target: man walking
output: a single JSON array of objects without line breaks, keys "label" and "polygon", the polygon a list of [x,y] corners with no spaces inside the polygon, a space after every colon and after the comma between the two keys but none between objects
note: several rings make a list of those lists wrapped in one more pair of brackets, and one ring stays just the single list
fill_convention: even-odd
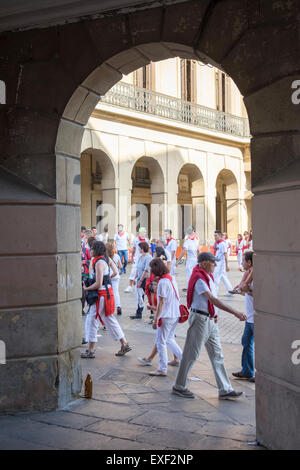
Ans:
[{"label": "man walking", "polygon": [[229,297],[234,295],[229,292],[232,291],[232,286],[230,282],[227,277],[227,273],[230,269],[228,263],[228,253],[227,246],[226,242],[222,239],[222,232],[217,229],[214,233],[215,243],[214,247],[215,255],[217,259],[217,263],[214,275],[217,292],[218,293],[220,281],[222,280],[224,284],[227,291],[225,296]]},{"label": "man walking", "polygon": [[124,231],[123,226],[124,225],[120,224],[118,226],[118,232],[114,237],[116,248],[122,264],[122,268],[120,274],[124,273],[125,274],[126,273],[126,269],[128,262],[128,245],[130,241],[130,239],[128,233]]},{"label": "man walking", "polygon": [[172,231],[169,229],[164,229],[164,234],[166,242],[165,250],[169,253],[171,260],[171,269],[170,274],[175,277],[176,257],[177,244],[176,240],[172,237]]},{"label": "man walking", "polygon": [[232,387],[225,367],[219,335],[215,307],[219,308],[234,315],[241,321],[245,321],[247,317],[242,313],[237,311],[218,300],[213,274],[216,264],[216,257],[210,253],[205,252],[198,255],[198,264],[194,269],[189,283],[187,297],[187,305],[190,309],[189,324],[184,349],[178,373],[175,384],[172,390],[174,394],[184,398],[194,398],[194,394],[186,388],[187,375],[199,355],[204,344],[208,354],[213,368],[219,392],[219,399],[234,399],[241,396],[243,392],[237,392]]}]

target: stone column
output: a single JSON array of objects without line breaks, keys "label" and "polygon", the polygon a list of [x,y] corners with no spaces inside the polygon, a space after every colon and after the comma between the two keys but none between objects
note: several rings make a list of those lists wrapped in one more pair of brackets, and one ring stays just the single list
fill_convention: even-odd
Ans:
[{"label": "stone column", "polygon": [[117,221],[118,209],[118,202],[119,198],[118,195],[119,191],[118,188],[102,188],[102,201],[101,210],[103,218],[101,222],[101,232],[106,225],[108,228],[109,239],[113,239],[115,234],[117,231],[118,219]]},{"label": "stone column", "polygon": [[158,238],[162,236],[165,225],[167,218],[167,193],[162,192],[160,193],[152,193],[151,216],[151,238]]},{"label": "stone column", "polygon": [[196,232],[200,239],[200,242],[203,243],[206,241],[206,227],[205,200],[205,196],[196,196],[192,198],[193,221],[193,225],[196,229]]},{"label": "stone column", "polygon": [[240,200],[236,198],[232,199],[227,199],[226,197],[226,207],[225,205],[227,224],[227,229],[226,231],[228,235],[229,239],[234,240],[236,239],[238,232],[239,234],[241,229],[240,224]]}]

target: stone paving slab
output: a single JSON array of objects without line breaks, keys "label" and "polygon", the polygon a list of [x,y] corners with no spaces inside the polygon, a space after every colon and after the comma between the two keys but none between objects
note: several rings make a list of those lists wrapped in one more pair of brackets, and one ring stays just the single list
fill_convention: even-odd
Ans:
[{"label": "stone paving slab", "polygon": [[[90,371],[93,382],[93,397],[90,401],[83,398],[71,404],[63,410],[44,413],[31,413],[14,416],[0,416],[0,449],[98,449],[109,450],[234,449],[253,450],[247,445],[247,441],[255,441],[255,384],[243,381],[231,381],[236,390],[243,390],[246,396],[234,402],[219,400],[213,371],[205,349],[201,353],[199,359],[192,368],[189,378],[196,377],[201,381],[188,380],[188,386],[195,394],[195,400],[185,400],[170,393],[179,368],[170,367],[166,378],[151,377],[147,374],[157,367],[158,359],[154,359],[152,367],[144,367],[137,361],[137,357],[149,354],[154,344],[155,332],[146,321],[138,322],[129,320],[126,313],[132,313],[133,296],[124,294],[127,304],[122,317],[118,317],[133,348],[131,352],[120,359],[113,354],[119,349],[119,345],[111,340],[107,332],[100,329],[95,360],[82,360],[83,380]],[[228,373],[230,377],[232,372],[240,369],[241,353],[240,337],[244,326],[233,317],[232,322],[240,328],[239,336],[227,336],[228,342],[223,342],[223,352]],[[178,344],[183,348],[185,337],[185,325],[177,335]],[[242,306],[243,302],[232,299]],[[184,278],[179,278],[179,282],[183,284]],[[125,288],[127,280],[122,278]]]}]

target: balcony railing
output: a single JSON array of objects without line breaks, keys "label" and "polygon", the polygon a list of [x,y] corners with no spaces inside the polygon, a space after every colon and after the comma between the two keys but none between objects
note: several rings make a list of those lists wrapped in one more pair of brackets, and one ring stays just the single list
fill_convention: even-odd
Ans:
[{"label": "balcony railing", "polygon": [[178,99],[170,96],[140,88],[125,83],[119,82],[110,89],[105,95],[100,98],[102,102],[139,112],[150,114],[154,116],[170,119],[192,125],[244,138],[250,138],[249,125],[248,119],[232,115],[209,108]]}]

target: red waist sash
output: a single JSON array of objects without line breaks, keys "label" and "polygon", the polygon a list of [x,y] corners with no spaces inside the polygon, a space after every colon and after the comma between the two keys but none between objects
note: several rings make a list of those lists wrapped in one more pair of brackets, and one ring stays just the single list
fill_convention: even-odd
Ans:
[{"label": "red waist sash", "polygon": [[96,303],[96,318],[99,318],[100,322],[104,325],[104,324],[100,316],[99,306],[100,304],[101,297],[104,297],[104,308],[105,316],[109,316],[114,314],[115,308],[115,303],[113,291],[111,285],[108,289],[110,297],[109,299],[108,296],[106,289],[100,290],[98,290],[98,299]]}]

